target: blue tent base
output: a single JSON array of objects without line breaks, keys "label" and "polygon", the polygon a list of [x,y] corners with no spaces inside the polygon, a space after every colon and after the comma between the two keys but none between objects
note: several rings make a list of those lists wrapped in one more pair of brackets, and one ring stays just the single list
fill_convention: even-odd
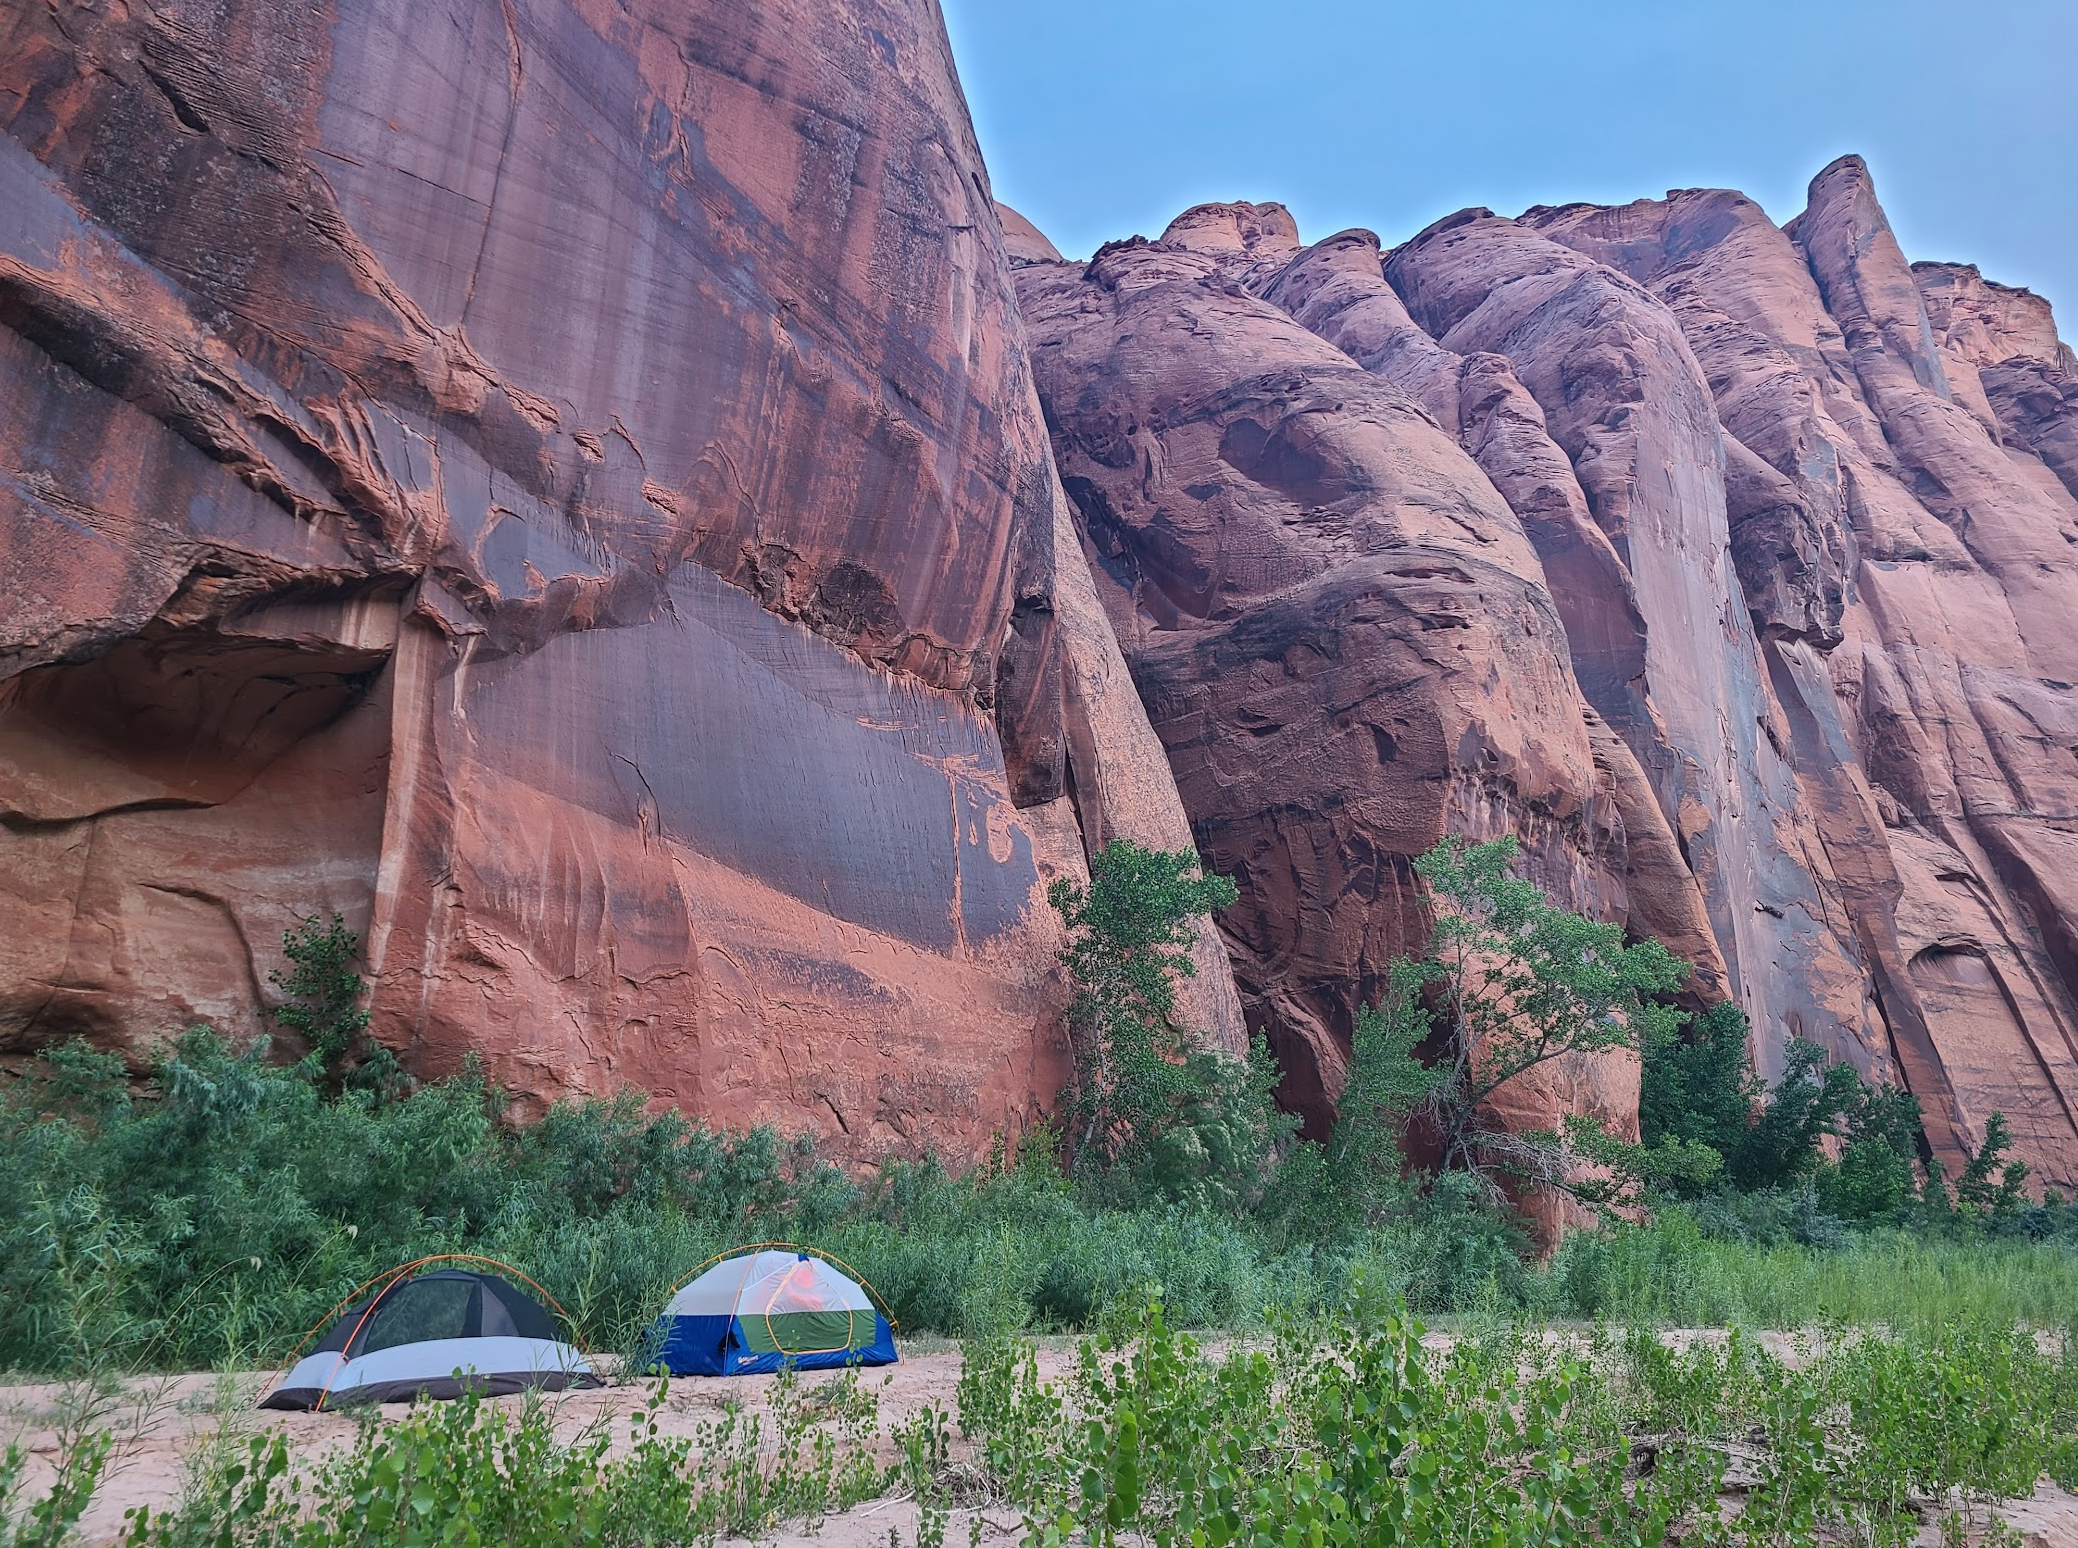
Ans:
[{"label": "blue tent base", "polygon": [[782,1352],[753,1352],[746,1349],[740,1317],[719,1315],[660,1317],[650,1330],[641,1361],[645,1370],[661,1367],[674,1375],[705,1375],[712,1376],[775,1373],[787,1366],[804,1372],[890,1364],[899,1361],[888,1319],[876,1313],[874,1336],[870,1342],[844,1349],[789,1354]]}]

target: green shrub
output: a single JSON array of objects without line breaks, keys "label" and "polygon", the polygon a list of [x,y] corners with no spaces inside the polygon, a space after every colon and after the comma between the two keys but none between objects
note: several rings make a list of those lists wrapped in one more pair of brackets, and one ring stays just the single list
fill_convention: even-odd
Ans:
[{"label": "green shrub", "polygon": [[1272,1314],[1402,1298],[1427,1313],[1517,1307],[1559,1316],[1615,1316],[1792,1327],[1827,1315],[1899,1323],[1930,1307],[2057,1321],[2078,1301],[2078,1211],[2063,1203],[1930,1212],[1915,1202],[1889,1229],[1851,1229],[1838,1205],[1854,1153],[1801,1189],[1708,1197],[1659,1209],[1652,1224],[1571,1234],[1545,1268],[1528,1263],[1520,1225],[1467,1174],[1447,1174],[1423,1189],[1392,1174],[1390,1130],[1291,1151],[1311,1178],[1281,1178],[1254,1216],[1192,1204],[1104,1207],[1065,1179],[1044,1137],[961,1178],[931,1161],[893,1164],[864,1189],[770,1131],[718,1134],[671,1113],[647,1118],[635,1096],[558,1106],[532,1126],[504,1122],[502,1097],[471,1074],[388,1098],[352,1087],[329,1095],[296,1073],[195,1030],[164,1051],[150,1086],[133,1094],[115,1060],[74,1047],[50,1051],[0,1094],[0,1365],[42,1372],[273,1364],[357,1284],[399,1262],[442,1251],[479,1252],[517,1264],[549,1290],[594,1347],[629,1349],[672,1287],[714,1252],[767,1236],[818,1242],[866,1275],[906,1328],[959,1333],[1096,1326],[1158,1287],[1174,1317],[1195,1326],[1258,1327]]},{"label": "green shrub", "polygon": [[[360,937],[346,927],[343,917],[335,913],[328,921],[314,914],[284,933],[283,944],[290,972],[271,972],[268,979],[286,998],[275,1010],[275,1019],[303,1041],[308,1057],[320,1072],[337,1073],[369,1024],[370,1014],[362,1005],[365,985],[354,965],[360,960]],[[385,1049],[371,1070],[373,1086],[386,1086],[396,1067]]]},{"label": "green shrub", "polygon": [[1662,1027],[1642,1047],[1639,1117],[1641,1139],[1648,1147],[1674,1142],[1704,1143],[1723,1157],[1738,1153],[1764,1097],[1764,1088],[1752,1068],[1748,1051],[1749,1021],[1738,1007],[1727,1002],[1711,1006],[1689,1019],[1686,1029]]},{"label": "green shrub", "polygon": [[[669,1388],[657,1382],[624,1427],[595,1424],[559,1439],[548,1402],[497,1406],[470,1396],[391,1417],[369,1411],[352,1445],[295,1461],[280,1430],[198,1448],[181,1502],[130,1514],[127,1548],[333,1548],[380,1543],[629,1548],[764,1538],[901,1490],[924,1505],[920,1542],[941,1540],[950,1489],[1023,1511],[1026,1541],[1165,1544],[1467,1542],[1541,1548],[1681,1542],[1744,1548],[1836,1541],[1905,1548],[1929,1517],[1960,1508],[1976,1521],[2046,1478],[2078,1485],[2078,1345],[2065,1338],[2055,1351],[2008,1321],[1968,1317],[1922,1331],[1833,1328],[1791,1362],[1741,1334],[1675,1343],[1635,1325],[1622,1338],[1495,1321],[1432,1348],[1403,1307],[1275,1319],[1266,1336],[1209,1349],[1179,1330],[1162,1301],[1141,1299],[1080,1345],[1069,1377],[1044,1382],[1032,1342],[995,1330],[964,1344],[956,1420],[973,1453],[953,1466],[949,1416],[931,1404],[889,1428],[871,1385],[849,1372],[811,1386],[783,1372],[755,1408],[730,1409],[673,1438],[655,1422]],[[0,1457],[0,1548],[57,1548],[91,1502],[109,1448],[106,1434],[82,1433],[60,1459],[58,1483],[39,1500],[20,1497],[21,1452]]]},{"label": "green shrub", "polygon": [[[162,1051],[145,1092],[131,1093],[119,1062],[77,1046],[49,1052],[0,1095],[0,1367],[58,1369],[82,1338],[123,1345],[133,1362],[162,1368],[246,1361],[278,1355],[360,1282],[403,1260],[459,1249],[524,1260],[595,1342],[617,1347],[656,1310],[663,1289],[709,1251],[783,1226],[814,1231],[856,1207],[856,1189],[806,1149],[766,1131],[721,1136],[672,1114],[643,1118],[639,1097],[565,1105],[531,1127],[501,1122],[502,1098],[473,1073],[393,1097],[350,1087],[329,1096],[295,1069],[268,1064],[264,1045],[238,1051],[199,1027]],[[67,1330],[84,1314],[95,1320],[91,1335]]]},{"label": "green shrub", "polygon": [[2004,1157],[2012,1139],[2004,1115],[1994,1110],[1987,1119],[1983,1140],[1955,1181],[1954,1195],[1957,1206],[1995,1217],[2012,1215],[2025,1200],[2025,1183],[2030,1171],[2025,1162]]},{"label": "green shrub", "polygon": [[1910,1160],[1884,1139],[1862,1138],[1846,1143],[1836,1164],[1822,1166],[1816,1178],[1816,1197],[1827,1212],[1844,1220],[1870,1224],[1891,1223],[1900,1219],[1915,1193],[1915,1183]]},{"label": "green shrub", "polygon": [[1290,1146],[1263,1199],[1259,1215],[1285,1244],[1343,1245],[1411,1212],[1420,1191],[1407,1175],[1399,1133],[1430,1092],[1435,1079],[1414,1054],[1434,1029],[1421,997],[1427,974],[1417,965],[1403,962],[1393,965],[1386,994],[1378,1006],[1359,1009],[1353,1033],[1349,1076],[1338,1102],[1337,1121],[1325,1145],[1302,1141]]},{"label": "green shrub", "polygon": [[0,1453],[0,1548],[60,1548],[75,1540],[74,1532],[98,1488],[113,1450],[112,1436],[99,1430],[75,1436],[59,1450],[52,1486],[38,1499],[22,1501],[21,1481],[27,1457],[20,1444],[11,1442]]},{"label": "green shrub", "polygon": [[[531,1400],[514,1412],[488,1406],[475,1396],[415,1407],[399,1421],[370,1418],[352,1448],[298,1472],[281,1433],[258,1435],[177,1509],[131,1513],[126,1548],[346,1548],[350,1545],[496,1544],[501,1548],[712,1544],[721,1538],[765,1536],[782,1521],[817,1526],[824,1517],[904,1486],[929,1488],[944,1460],[943,1419],[930,1409],[891,1434],[883,1431],[873,1393],[848,1372],[809,1391],[785,1374],[767,1395],[767,1413],[731,1412],[683,1437],[663,1437],[653,1417],[667,1390],[660,1383],[630,1418],[624,1442],[599,1424],[559,1441],[549,1405]],[[891,1439],[896,1461],[880,1460]]]},{"label": "green shrub", "polygon": [[1979,1317],[2055,1328],[2069,1321],[2078,1300],[2078,1242],[1959,1234],[1951,1238],[1901,1230],[1851,1232],[1830,1221],[1831,1245],[1809,1246],[1783,1224],[1782,1195],[1740,1202],[1772,1207],[1776,1215],[1755,1230],[1750,1212],[1728,1231],[1717,1201],[1661,1209],[1647,1226],[1618,1225],[1567,1236],[1542,1274],[1529,1278],[1523,1302],[1546,1315],[1588,1318],[1605,1316],[1656,1324],[1797,1329],[1843,1322],[1917,1328]]},{"label": "green shrub", "polygon": [[1862,1086],[1851,1067],[1828,1061],[1822,1049],[1804,1040],[1792,1039],[1783,1076],[1769,1091],[1767,1101],[1754,1124],[1727,1156],[1727,1173],[1736,1186],[1749,1190],[1781,1186],[1808,1177],[1819,1165],[1821,1139],[1833,1132],[1837,1121],[1854,1105]]}]

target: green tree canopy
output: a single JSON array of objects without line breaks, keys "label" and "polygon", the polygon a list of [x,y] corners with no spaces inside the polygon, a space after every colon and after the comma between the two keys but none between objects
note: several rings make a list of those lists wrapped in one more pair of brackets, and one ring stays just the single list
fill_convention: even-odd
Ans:
[{"label": "green tree canopy", "polygon": [[370,1013],[360,1006],[364,983],[355,966],[360,957],[360,937],[346,926],[343,916],[335,913],[328,919],[315,913],[284,933],[283,946],[291,971],[269,973],[270,981],[288,998],[274,1011],[276,1021],[302,1039],[311,1058],[322,1071],[336,1072],[370,1022]]},{"label": "green tree canopy", "polygon": [[1076,1060],[1069,1133],[1074,1169],[1087,1182],[1108,1182],[1110,1193],[1234,1203],[1257,1187],[1268,1165],[1274,1127],[1268,1100],[1276,1071],[1260,1047],[1244,1062],[1201,1047],[1198,1032],[1176,1019],[1176,985],[1196,972],[1190,956],[1198,918],[1231,904],[1238,894],[1231,880],[1204,873],[1194,851],[1158,852],[1116,839],[1092,855],[1088,887],[1061,878],[1048,892],[1069,933],[1060,955],[1077,989],[1069,1016]]},{"label": "green tree canopy", "polygon": [[1490,1101],[1523,1076],[1556,1059],[1617,1048],[1634,1048],[1672,1034],[1682,1014],[1659,998],[1678,990],[1688,968],[1656,941],[1627,943],[1621,925],[1594,921],[1552,904],[1541,889],[1513,871],[1519,848],[1512,836],[1477,844],[1452,835],[1418,858],[1414,868],[1430,890],[1436,916],[1430,956],[1423,965],[1444,1047],[1430,1101],[1441,1134],[1443,1168],[1479,1172],[1505,1153],[1557,1180],[1565,1165],[1550,1147],[1533,1156],[1536,1139],[1502,1132],[1488,1116]]}]

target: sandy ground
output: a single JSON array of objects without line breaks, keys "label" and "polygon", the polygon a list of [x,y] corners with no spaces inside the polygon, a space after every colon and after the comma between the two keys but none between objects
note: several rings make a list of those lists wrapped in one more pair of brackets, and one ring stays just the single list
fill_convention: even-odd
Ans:
[{"label": "sandy ground", "polygon": [[[286,1436],[297,1461],[313,1463],[353,1442],[358,1422],[351,1414],[279,1412],[254,1406],[272,1373],[230,1373],[136,1379],[98,1407],[96,1424],[118,1436],[117,1448],[96,1498],[80,1525],[86,1543],[104,1544],[121,1536],[126,1512],[141,1504],[162,1509],[180,1503],[191,1454],[224,1431],[239,1437],[278,1431]],[[80,1394],[55,1383],[0,1386],[0,1446],[18,1442],[28,1453],[24,1484],[32,1496],[48,1489],[63,1440],[63,1418]],[[907,1351],[898,1365],[860,1373],[860,1382],[876,1395],[884,1434],[929,1402],[951,1414],[961,1363],[956,1346]],[[656,1419],[663,1435],[687,1435],[735,1410],[763,1411],[774,1376],[674,1379]],[[558,1435],[566,1439],[602,1423],[616,1439],[626,1434],[628,1415],[647,1405],[652,1386],[639,1384],[552,1395],[547,1399]],[[829,1546],[885,1542],[891,1526],[909,1543],[915,1539],[916,1515],[912,1501],[892,1500],[873,1503],[828,1522],[814,1540]],[[1047,1340],[1040,1346],[1041,1373],[1048,1377],[1063,1373],[1074,1359],[1070,1340]],[[967,1544],[969,1512],[962,1512],[949,1544]],[[994,1512],[1006,1532],[1016,1527],[1016,1512]],[[494,1406],[517,1410],[523,1397],[489,1399]],[[830,1377],[809,1374],[798,1379],[809,1390]],[[795,1532],[778,1540],[809,1540]]]},{"label": "sandy ground", "polygon": [[[118,1450],[81,1530],[87,1544],[108,1544],[121,1536],[125,1513],[139,1504],[165,1509],[181,1500],[190,1456],[213,1439],[280,1431],[300,1462],[310,1463],[353,1442],[357,1421],[349,1415],[270,1412],[253,1406],[270,1376],[259,1373],[189,1375],[135,1380],[100,1411],[98,1423],[119,1435]],[[896,1366],[860,1374],[878,1400],[883,1434],[928,1403],[951,1414],[960,1367],[958,1348],[927,1345],[909,1350]],[[37,1494],[47,1487],[62,1439],[59,1424],[78,1394],[53,1384],[0,1385],[0,1444],[19,1442],[29,1452],[25,1484]],[[791,1526],[769,1540],[779,1548],[881,1548],[894,1532],[904,1545],[917,1542],[918,1512],[913,1500],[894,1498],[870,1503],[809,1528]],[[675,1380],[656,1419],[663,1434],[685,1435],[731,1411],[763,1411],[773,1376]],[[566,1438],[600,1423],[617,1436],[626,1432],[628,1415],[647,1404],[650,1387],[630,1384],[551,1397],[556,1432]],[[2078,1548],[2078,1499],[2045,1484],[2032,1499],[2006,1506],[2000,1514],[2036,1548]],[[1019,1514],[1007,1509],[952,1511],[945,1540],[949,1548],[1009,1542],[1019,1537]],[[1045,1378],[1063,1375],[1076,1359],[1073,1339],[1047,1339],[1039,1344],[1040,1371]],[[1792,1339],[1764,1334],[1774,1353],[1795,1361],[1801,1352]],[[1719,1333],[1674,1333],[1669,1338],[1680,1343],[1721,1338]],[[500,1407],[517,1408],[523,1398],[491,1399]],[[1921,1538],[1931,1548],[1940,1538],[1931,1527]],[[801,1377],[806,1388],[829,1378]],[[1431,1345],[1447,1342],[1447,1334],[1430,1337]]]}]

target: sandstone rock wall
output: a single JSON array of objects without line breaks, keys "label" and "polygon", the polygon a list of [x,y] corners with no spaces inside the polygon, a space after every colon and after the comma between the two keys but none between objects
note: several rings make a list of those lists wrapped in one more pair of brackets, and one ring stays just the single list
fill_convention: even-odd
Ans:
[{"label": "sandstone rock wall", "polygon": [[[1921,1095],[1933,1149],[1952,1167],[2002,1110],[2039,1177],[2066,1187],[2078,1177],[2077,926],[2078,771],[2071,643],[2078,626],[2078,390],[2045,303],[1958,266],[1904,263],[1861,164],[1849,157],[1814,179],[1810,209],[1784,230],[1738,193],[1695,190],[1623,207],[1459,212],[1386,254],[1369,232],[1345,232],[1305,249],[1279,205],[1199,206],[1154,243],[1113,244],[1087,266],[1028,265],[1016,276],[1056,447],[1100,584],[1205,848],[1245,892],[1226,922],[1251,1019],[1304,1034],[1292,1081],[1302,1105],[1332,1096],[1340,1040],[1385,957],[1417,944],[1423,924],[1404,861],[1444,831],[1520,831],[1554,892],[1696,961],[1695,995],[1735,997],[1752,1015],[1758,1064],[1774,1074],[1793,1035]],[[1525,1122],[1615,1095],[1579,1086],[1522,1095]],[[1347,729],[1388,725],[1396,757],[1363,756]],[[1398,727],[1433,720],[1429,758]],[[1356,647],[1357,615],[1392,644]],[[1357,881],[1359,854],[1395,884]]]},{"label": "sandstone rock wall", "polygon": [[[0,551],[16,600],[0,619],[0,1048],[18,1052],[78,1033],[133,1053],[192,1020],[260,1032],[282,929],[298,910],[339,909],[370,942],[376,1031],[425,1071],[477,1054],[531,1099],[637,1084],[722,1121],[817,1125],[857,1155],[932,1142],[958,1155],[1048,1101],[1063,1068],[1047,874],[1075,870],[1095,834],[1187,842],[1175,793],[1076,563],[1059,567],[1061,497],[1027,371],[1002,240],[936,8],[924,2],[597,5],[585,0],[186,0],[158,7],[9,7],[0,21]],[[1209,952],[1191,1012],[1229,1046],[1242,1035],[1230,977]]]},{"label": "sandstone rock wall", "polygon": [[2058,1181],[2078,1170],[2069,900],[2047,890],[2069,867],[2078,796],[2071,644],[2078,633],[2078,510],[2033,443],[2055,444],[2056,414],[2017,410],[2009,432],[1989,402],[1983,376],[2028,373],[2068,382],[2068,360],[2041,301],[1944,265],[1907,268],[1860,161],[1848,157],[1818,174],[1806,212],[1780,232],[1748,200],[1722,192],[1691,192],[1617,211],[1535,211],[1525,220],[1623,269],[1670,304],[1710,381],[1728,437],[1761,460],[1744,499],[1758,543],[1732,539],[1776,698],[1791,727],[1799,774],[1836,886],[1895,1055],[1930,1111],[1930,1136],[1974,1143],[1990,1110],[2003,1110],[2035,1166]]},{"label": "sandstone rock wall", "polygon": [[[1565,656],[1565,635],[1532,543],[1477,464],[1415,402],[1234,281],[1235,264],[1291,252],[1288,217],[1238,223],[1201,210],[1158,242],[1115,244],[1086,265],[1030,263],[1016,271],[1037,380],[1103,599],[1211,865],[1235,878],[1244,896],[1223,918],[1249,1020],[1269,1037],[1286,1070],[1285,1096],[1320,1127],[1342,1082],[1354,1007],[1378,997],[1389,962],[1426,933],[1425,909],[1409,861],[1444,831],[1523,834],[1536,870],[1564,895],[1600,912],[1626,909],[1624,838],[1612,778]],[[1636,1070],[1620,1059],[1557,1073],[1571,1104],[1634,1123]]]},{"label": "sandstone rock wall", "polygon": [[[931,1144],[959,1157],[1050,1103],[1066,1059],[1047,885],[1110,837],[1201,847],[1244,897],[1201,941],[1186,1014],[1224,1048],[1265,1031],[1312,1126],[1329,1120],[1355,1012],[1429,924],[1409,860],[1443,833],[1514,834],[1553,893],[1692,959],[1694,1000],[1739,999],[1770,1073],[1795,1035],[1923,1097],[1933,1149],[1952,1163],[2001,1109],[2043,1180],[2078,1186],[2078,371],[2043,301],[1958,265],[1906,263],[1858,160],[1827,167],[1786,229],[1734,192],[1446,218],[1390,253],[1361,231],[1306,246],[1279,204],[1206,205],[1078,264],[994,203],[931,1],[173,0],[153,7],[14,5],[0,22],[0,847],[0,1056],[81,1034],[134,1055],[191,1020],[264,1031],[281,930],[301,911],[338,909],[370,942],[376,1032],[429,1073],[474,1054],[531,1101],[634,1084],[721,1121],[815,1126],[856,1158]],[[1517,1122],[1577,1109],[1634,1122],[1636,1067],[1606,1057],[1512,1095]]]}]

